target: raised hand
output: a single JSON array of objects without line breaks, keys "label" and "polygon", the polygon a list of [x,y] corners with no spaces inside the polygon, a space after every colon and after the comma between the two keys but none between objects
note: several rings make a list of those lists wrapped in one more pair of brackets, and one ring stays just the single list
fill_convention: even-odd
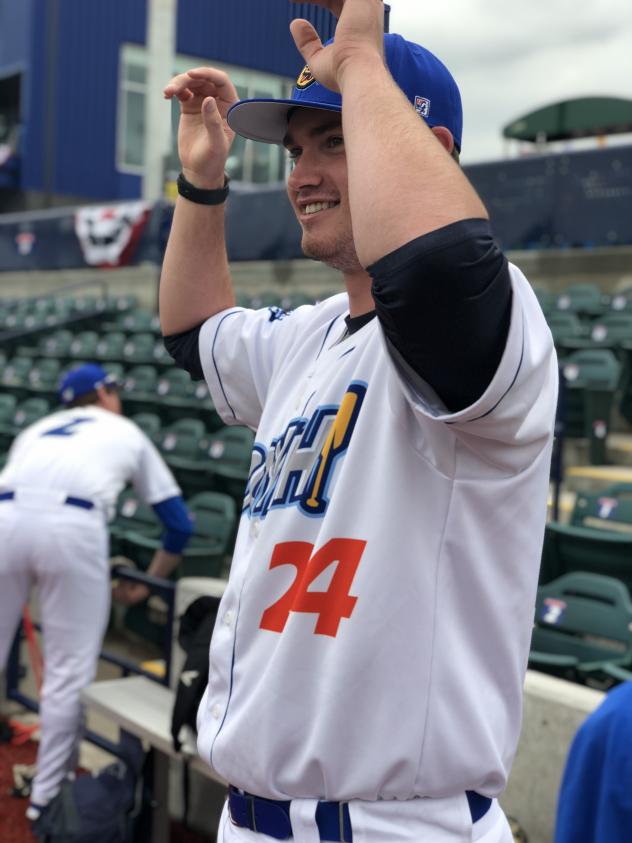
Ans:
[{"label": "raised hand", "polygon": [[179,99],[181,112],[178,133],[178,149],[184,175],[195,187],[212,189],[223,186],[226,161],[235,135],[227,125],[226,118],[229,109],[238,99],[236,90],[227,74],[222,71],[208,67],[200,67],[175,76],[163,90],[165,99]]},{"label": "raised hand", "polygon": [[302,19],[292,21],[290,28],[296,46],[318,81],[330,90],[339,91],[341,77],[348,62],[361,57],[372,59],[383,58],[384,12],[383,0],[310,0],[313,4],[326,8],[339,18],[333,43],[325,47],[311,23]]}]

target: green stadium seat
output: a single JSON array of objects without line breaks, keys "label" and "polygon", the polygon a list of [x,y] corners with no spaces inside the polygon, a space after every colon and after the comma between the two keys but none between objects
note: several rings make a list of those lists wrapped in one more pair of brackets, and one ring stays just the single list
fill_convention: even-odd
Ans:
[{"label": "green stadium seat", "polygon": [[74,337],[73,333],[67,329],[58,329],[51,334],[41,339],[38,345],[38,354],[61,359],[69,357],[70,353],[70,347]]},{"label": "green stadium seat", "polygon": [[145,333],[129,334],[123,348],[123,355],[122,360],[129,365],[154,364],[154,348],[156,344],[156,338],[152,333],[146,332]]},{"label": "green stadium seat", "polygon": [[577,493],[574,506],[570,516],[569,525],[577,527],[584,527],[628,534],[632,535],[632,484],[624,483],[617,483],[597,492],[590,492],[582,491]]},{"label": "green stadium seat", "polygon": [[131,419],[150,439],[155,440],[158,436],[162,428],[162,424],[159,414],[148,412],[140,412],[130,417]]},{"label": "green stadium seat", "polygon": [[590,527],[581,527],[552,522],[546,523],[540,573],[540,583],[545,584],[560,576],[571,572],[580,571],[614,577],[624,583],[632,594],[632,535],[621,531]]},{"label": "green stadium seat", "polygon": [[141,309],[133,309],[117,317],[116,322],[117,326],[123,331],[128,333],[151,332],[155,334],[160,332],[160,326],[158,314]]},{"label": "green stadium seat", "polygon": [[183,491],[183,496],[187,498],[199,491],[209,489],[211,478],[207,461],[200,457],[206,448],[209,438],[203,422],[196,418],[182,418],[176,422],[166,425],[156,436],[154,440],[165,460],[172,470]]},{"label": "green stadium seat", "polygon": [[33,397],[27,399],[19,404],[16,409],[13,419],[14,428],[18,432],[46,415],[50,412],[50,404],[45,398]]},{"label": "green stadium seat", "polygon": [[29,372],[33,364],[33,359],[30,357],[14,355],[5,365],[0,373],[0,384],[4,392],[9,392],[15,396],[19,400],[26,397]]},{"label": "green stadium seat", "polygon": [[0,427],[7,427],[12,425],[13,416],[14,416],[17,404],[17,400],[14,395],[7,393],[0,393]]},{"label": "green stadium seat", "polygon": [[584,317],[594,317],[599,316],[605,312],[609,305],[609,298],[603,295],[600,288],[596,284],[586,283],[578,283],[569,286],[554,300],[554,310],[572,312]]},{"label": "green stadium seat", "polygon": [[121,313],[137,307],[138,303],[137,297],[133,295],[118,295],[116,296],[111,296],[107,298],[107,305],[109,310],[115,311]]},{"label": "green stadium seat", "polygon": [[80,332],[74,336],[69,348],[69,356],[74,360],[93,360],[96,354],[96,349],[100,338],[98,332],[91,330],[86,330]]},{"label": "green stadium seat", "polygon": [[632,677],[632,602],[625,586],[615,578],[573,571],[538,589],[534,626],[529,661],[530,668],[604,689]]},{"label": "green stadium seat", "polygon": [[141,561],[147,564],[140,564],[138,559],[134,557],[133,552],[127,542],[128,534],[141,534],[148,537],[157,538],[159,547],[162,530],[162,525],[152,507],[142,501],[133,489],[127,489],[118,498],[115,517],[109,527],[111,548],[111,554],[115,556],[122,555],[137,563],[139,567],[146,568],[149,561],[145,556]]},{"label": "green stadium seat", "polygon": [[120,392],[126,413],[149,412],[156,412],[159,404],[157,392],[158,370],[152,365],[143,364],[130,368],[121,382]]},{"label": "green stadium seat", "polygon": [[117,362],[107,361],[103,361],[102,365],[106,372],[115,376],[119,384],[122,384],[125,378],[125,369],[122,363]]},{"label": "green stadium seat", "polygon": [[245,486],[250,470],[254,435],[249,428],[238,426],[230,426],[220,430],[209,437],[206,452],[208,459],[205,465],[212,476],[213,488],[230,495],[234,500],[241,511]]},{"label": "green stadium seat", "polygon": [[[185,576],[200,576],[219,577],[223,575],[231,553],[234,539],[236,518],[234,502],[230,497],[222,494],[206,492],[186,500],[193,520],[194,530],[190,540],[183,552],[181,561],[175,574],[178,578]],[[160,537],[131,531],[126,534],[128,556],[140,562],[144,568],[160,545]]]},{"label": "green stadium seat", "polygon": [[588,328],[582,322],[577,314],[571,312],[553,311],[546,314],[547,322],[551,331],[555,345],[559,352],[563,352],[567,350],[574,350],[581,347],[585,347],[587,343],[587,334]]},{"label": "green stadium seat", "polygon": [[632,290],[628,289],[618,293],[614,293],[611,297],[609,306],[611,311],[618,312],[623,312],[632,311]]},{"label": "green stadium seat", "polygon": [[59,360],[52,358],[42,358],[34,361],[33,365],[28,374],[28,388],[31,395],[36,394],[53,404],[57,402],[57,387],[61,368]]},{"label": "green stadium seat", "polygon": [[565,426],[564,433],[566,437],[577,438],[586,438],[589,442],[591,464],[604,464],[606,460],[606,441],[610,428],[611,415],[616,393],[622,374],[622,366],[612,351],[605,349],[584,349],[573,353],[560,363],[565,383],[563,410],[563,415]]},{"label": "green stadium seat", "polygon": [[117,361],[123,359],[123,349],[126,342],[126,335],[120,331],[111,331],[104,334],[99,340],[96,346],[94,359],[101,362],[108,361]]}]

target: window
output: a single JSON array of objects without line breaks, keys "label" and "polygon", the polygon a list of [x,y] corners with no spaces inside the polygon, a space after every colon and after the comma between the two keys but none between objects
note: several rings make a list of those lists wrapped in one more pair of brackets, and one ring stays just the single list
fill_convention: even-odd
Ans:
[{"label": "window", "polygon": [[142,48],[125,45],[122,52],[121,83],[118,129],[118,153],[117,158],[119,170],[142,173],[144,157],[145,127],[145,100],[147,92],[147,76],[145,50]]},{"label": "window", "polygon": [[[147,92],[146,53],[144,48],[124,44],[121,55],[121,84],[119,110],[118,166],[121,171],[142,174],[144,161],[145,123],[145,104]],[[227,163],[227,172],[232,180],[261,184],[283,181],[286,170],[286,155],[283,149],[275,145],[257,143],[238,136],[234,141]],[[291,95],[293,84],[289,79],[248,69],[212,62],[214,66],[226,71],[234,83],[240,98],[285,98]],[[179,117],[179,102],[172,100],[172,144],[171,153],[166,164],[166,179],[175,179],[180,168],[177,150],[177,129]],[[212,60],[196,57],[176,56],[174,74],[183,72],[188,68],[209,64]]]}]

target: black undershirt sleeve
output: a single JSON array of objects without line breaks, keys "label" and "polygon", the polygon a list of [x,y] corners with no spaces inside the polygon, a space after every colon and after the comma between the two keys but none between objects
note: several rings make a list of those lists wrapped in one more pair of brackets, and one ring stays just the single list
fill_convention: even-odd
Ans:
[{"label": "black undershirt sleeve", "polygon": [[193,380],[204,380],[204,377],[199,350],[199,336],[202,324],[187,331],[162,337],[166,349],[178,367],[182,368],[190,374]]},{"label": "black undershirt sleeve", "polygon": [[501,360],[509,328],[512,294],[507,260],[494,240],[489,222],[482,219],[471,219],[454,223],[416,239],[381,259],[367,269],[372,277],[372,291],[377,313],[386,336],[410,366],[437,393],[449,411],[456,412],[474,403],[488,387]]}]

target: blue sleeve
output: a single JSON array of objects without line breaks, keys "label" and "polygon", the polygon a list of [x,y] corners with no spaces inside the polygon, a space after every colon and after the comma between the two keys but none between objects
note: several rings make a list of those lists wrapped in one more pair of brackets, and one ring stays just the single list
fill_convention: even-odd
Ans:
[{"label": "blue sleeve", "polygon": [[567,760],[558,799],[555,843],[629,843],[632,817],[632,684],[629,680],[609,691],[604,701],[584,722],[573,739]]},{"label": "blue sleeve", "polygon": [[174,496],[151,506],[165,528],[162,545],[164,550],[173,553],[181,553],[186,546],[193,532],[193,522],[181,496]]}]

